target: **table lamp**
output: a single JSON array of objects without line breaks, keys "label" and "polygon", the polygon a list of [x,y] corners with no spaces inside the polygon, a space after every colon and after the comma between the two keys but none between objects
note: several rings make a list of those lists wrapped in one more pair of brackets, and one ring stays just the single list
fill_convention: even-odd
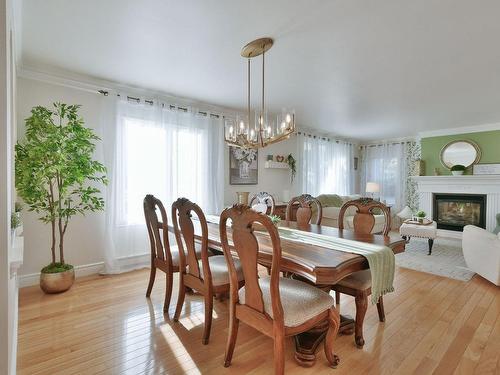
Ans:
[{"label": "table lamp", "polygon": [[374,193],[379,193],[380,191],[380,187],[378,183],[374,182],[367,182],[366,187],[366,193],[371,193],[371,198],[374,199]]}]

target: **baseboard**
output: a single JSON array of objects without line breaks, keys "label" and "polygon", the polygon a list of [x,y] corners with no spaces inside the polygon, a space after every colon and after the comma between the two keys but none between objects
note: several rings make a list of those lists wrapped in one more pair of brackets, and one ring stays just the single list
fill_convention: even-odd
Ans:
[{"label": "baseboard", "polygon": [[[100,262],[96,263],[76,266],[75,267],[75,273],[76,277],[81,277],[99,273],[103,268],[105,262]],[[29,286],[38,285],[40,278],[40,273],[32,273],[34,274],[19,275],[19,286],[20,288]]]}]

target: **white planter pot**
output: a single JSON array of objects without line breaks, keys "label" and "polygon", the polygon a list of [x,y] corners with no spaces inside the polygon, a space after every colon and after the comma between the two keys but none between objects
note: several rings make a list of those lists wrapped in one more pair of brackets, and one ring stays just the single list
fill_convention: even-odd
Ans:
[{"label": "white planter pot", "polygon": [[451,171],[452,173],[452,175],[463,175],[464,171]]}]

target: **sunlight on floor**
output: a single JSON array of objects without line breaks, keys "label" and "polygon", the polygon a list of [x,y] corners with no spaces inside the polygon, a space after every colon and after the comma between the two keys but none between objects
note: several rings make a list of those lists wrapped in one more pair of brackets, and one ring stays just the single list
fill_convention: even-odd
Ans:
[{"label": "sunlight on floor", "polygon": [[188,372],[192,374],[201,374],[197,367],[196,363],[192,359],[191,357],[179,338],[170,325],[166,324],[159,327],[167,344],[170,348],[175,357],[178,361],[181,368],[183,372]]}]

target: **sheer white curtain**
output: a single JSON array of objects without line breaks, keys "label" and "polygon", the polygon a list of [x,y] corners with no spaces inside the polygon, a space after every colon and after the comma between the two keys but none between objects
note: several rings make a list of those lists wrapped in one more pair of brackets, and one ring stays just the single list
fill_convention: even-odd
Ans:
[{"label": "sheer white curtain", "polygon": [[104,112],[107,120],[104,144],[110,184],[107,192],[106,229],[107,246],[106,251],[106,272],[113,273],[145,264],[149,259],[149,246],[145,224],[142,202],[146,194],[152,194],[161,199],[169,215],[171,203],[179,197],[186,197],[195,202],[207,213],[219,213],[223,207],[223,132],[222,120],[209,114],[201,115],[195,110],[181,111],[164,108],[159,104],[151,104],[126,100],[118,98],[108,98],[107,103],[108,108]]},{"label": "sheer white curtain", "polygon": [[361,152],[362,159],[361,164],[361,189],[363,193],[367,182],[375,182],[379,184],[380,188],[380,199],[388,204],[393,205],[392,212],[397,213],[406,205],[407,162],[406,161],[405,143],[388,143],[384,144],[363,146]]},{"label": "sheer white curtain", "polygon": [[320,137],[299,133],[298,136],[298,167],[299,183],[301,192],[310,194],[316,196],[322,194],[332,193],[342,195],[352,194],[354,187],[354,171],[353,167],[354,157],[354,146],[348,142],[336,140],[330,140]]}]

